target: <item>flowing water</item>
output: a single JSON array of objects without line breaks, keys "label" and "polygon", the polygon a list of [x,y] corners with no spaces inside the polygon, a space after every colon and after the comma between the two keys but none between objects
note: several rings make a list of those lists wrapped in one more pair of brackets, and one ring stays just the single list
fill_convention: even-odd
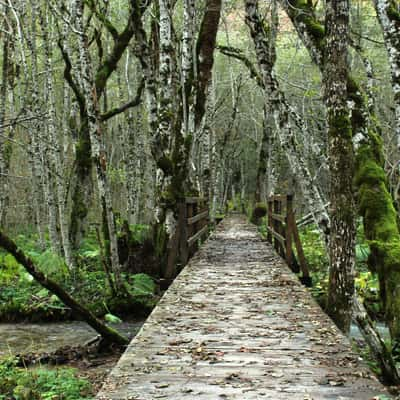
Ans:
[{"label": "flowing water", "polygon": [[[390,335],[388,327],[383,323],[382,322],[378,322],[377,324],[376,322],[376,328],[379,333],[384,340],[389,339],[390,339]],[[350,334],[350,338],[359,339],[363,339],[363,337],[358,327],[355,323],[351,323]]]},{"label": "flowing water", "polygon": [[[73,346],[82,345],[89,340],[95,337],[98,334],[84,322],[72,321],[74,322],[53,323],[31,324],[19,323],[15,324],[0,324],[0,358],[9,355],[33,352],[51,352],[62,346]],[[143,320],[138,320],[124,323],[111,325],[116,329],[130,338],[135,336],[144,322]]]}]

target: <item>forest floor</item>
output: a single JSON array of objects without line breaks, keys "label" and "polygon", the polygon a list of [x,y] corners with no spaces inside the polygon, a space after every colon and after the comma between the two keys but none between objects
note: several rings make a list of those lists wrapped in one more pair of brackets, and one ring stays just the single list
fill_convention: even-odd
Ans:
[{"label": "forest floor", "polygon": [[124,351],[115,351],[111,353],[100,355],[89,360],[88,359],[74,360],[65,365],[74,368],[77,370],[77,376],[81,378],[87,379],[91,384],[93,389],[93,393],[96,394],[100,389],[106,378],[118,361]]}]

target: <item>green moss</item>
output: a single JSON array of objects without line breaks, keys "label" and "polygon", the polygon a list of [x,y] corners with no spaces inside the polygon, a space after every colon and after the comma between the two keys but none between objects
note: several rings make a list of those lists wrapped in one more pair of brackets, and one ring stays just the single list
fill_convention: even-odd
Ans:
[{"label": "green moss", "polygon": [[348,76],[347,85],[348,99],[354,102],[354,108],[352,114],[351,120],[354,133],[360,127],[365,125],[365,118],[363,112],[364,107],[367,102],[366,96],[360,93],[360,89],[357,83],[352,76]]},{"label": "green moss", "polygon": [[387,9],[387,14],[390,19],[395,21],[400,22],[400,13],[398,7],[396,7],[395,3],[392,1]]},{"label": "green moss", "polygon": [[357,170],[357,173],[355,177],[355,183],[359,186],[363,184],[378,184],[386,181],[386,176],[382,168],[378,165],[376,163],[373,159],[365,159]]},{"label": "green moss", "polygon": [[329,125],[330,129],[335,131],[335,137],[337,133],[341,135],[339,136],[345,137],[350,140],[352,136],[352,132],[350,123],[350,119],[348,115],[346,114],[341,114],[337,115],[334,115],[330,116],[329,121]]},{"label": "green moss", "polygon": [[325,44],[325,29],[324,25],[317,20],[312,7],[307,0],[296,0],[290,2],[292,6],[290,13],[292,13],[294,18],[300,21],[306,25],[307,30],[308,34],[312,36],[319,50],[323,51]]},{"label": "green moss", "polygon": [[86,124],[81,128],[80,137],[75,147],[76,158],[77,168],[77,173],[83,175],[88,174],[92,166],[91,150],[91,146],[89,136],[88,127]]},{"label": "green moss", "polygon": [[257,203],[255,206],[253,211],[251,215],[251,222],[257,225],[260,224],[262,218],[266,216],[267,212],[267,207],[265,203]]},{"label": "green moss", "polygon": [[12,153],[13,148],[12,147],[12,143],[8,141],[5,143],[4,150],[4,159],[7,165],[10,165]]},{"label": "green moss", "polygon": [[355,184],[359,187],[364,184],[378,184],[382,181],[386,186],[386,175],[382,166],[384,161],[382,147],[382,139],[375,132],[371,131],[369,133],[369,144],[365,144],[361,145],[357,152],[356,161],[356,165]]},{"label": "green moss", "polygon": [[168,235],[165,228],[164,224],[160,224],[155,227],[156,231],[155,240],[154,246],[156,255],[157,258],[161,259],[165,256],[166,252],[167,243],[168,239]]},{"label": "green moss", "polygon": [[106,83],[108,78],[112,72],[109,67],[108,64],[104,64],[98,71],[95,79],[97,89],[98,88],[104,88],[105,84]]},{"label": "green moss", "polygon": [[157,164],[159,168],[163,171],[165,175],[171,175],[173,171],[173,164],[172,160],[168,157],[164,155],[158,160]]},{"label": "green moss", "polygon": [[371,252],[368,262],[372,271],[378,272],[380,284],[380,294],[391,333],[393,339],[400,339],[400,333],[400,294],[397,287],[400,280],[400,237],[397,219],[397,213],[391,196],[387,188],[387,181],[383,166],[382,140],[376,132],[369,131],[369,144],[360,145],[356,159],[356,166],[355,183],[358,189],[358,194],[359,213],[363,218],[365,234],[370,246]]},{"label": "green moss", "polygon": [[87,216],[88,212],[88,208],[85,202],[83,194],[81,188],[77,188],[79,189],[75,191],[73,199],[73,206],[71,214],[71,220],[70,229],[71,237],[74,238],[77,236],[80,221],[81,221]]}]

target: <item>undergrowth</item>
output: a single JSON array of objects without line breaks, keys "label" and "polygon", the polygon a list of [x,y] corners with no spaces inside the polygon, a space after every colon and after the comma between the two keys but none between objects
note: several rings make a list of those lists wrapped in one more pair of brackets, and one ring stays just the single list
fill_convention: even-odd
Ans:
[{"label": "undergrowth", "polygon": [[[100,248],[96,236],[93,232],[83,240],[82,245],[77,254],[78,267],[74,271],[69,271],[63,258],[49,250],[42,251],[38,248],[36,235],[29,236],[19,235],[15,239],[19,247],[34,261],[36,266],[43,272],[61,285],[80,302],[85,305],[99,317],[111,313],[137,312],[146,313],[154,306],[156,285],[151,277],[143,273],[133,274],[126,272],[122,275],[131,296],[127,299],[113,296],[104,270]],[[34,281],[32,277],[10,254],[0,251],[0,321],[18,321],[22,320],[37,321],[48,321],[65,320],[71,318],[71,311],[54,295]],[[148,228],[143,225],[132,227],[132,241],[137,244],[146,239]]]},{"label": "undergrowth", "polygon": [[29,369],[17,367],[15,359],[10,358],[0,362],[0,400],[90,400],[94,398],[91,385],[88,381],[77,377],[75,369],[69,368],[61,368],[49,369],[39,368]]}]

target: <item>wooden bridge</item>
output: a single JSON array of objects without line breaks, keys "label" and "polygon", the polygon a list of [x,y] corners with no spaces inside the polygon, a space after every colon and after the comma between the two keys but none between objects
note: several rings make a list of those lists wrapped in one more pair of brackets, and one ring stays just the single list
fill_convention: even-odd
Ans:
[{"label": "wooden bridge", "polygon": [[223,221],[191,260],[170,287],[107,379],[96,399],[101,400],[154,400],[158,399],[181,400],[207,400],[230,399],[240,400],[269,399],[273,400],[288,399],[294,400],[347,399],[372,400],[383,394],[387,395],[384,388],[351,349],[349,341],[323,312],[274,248],[261,239],[255,226],[248,224],[243,216],[233,215]]}]

